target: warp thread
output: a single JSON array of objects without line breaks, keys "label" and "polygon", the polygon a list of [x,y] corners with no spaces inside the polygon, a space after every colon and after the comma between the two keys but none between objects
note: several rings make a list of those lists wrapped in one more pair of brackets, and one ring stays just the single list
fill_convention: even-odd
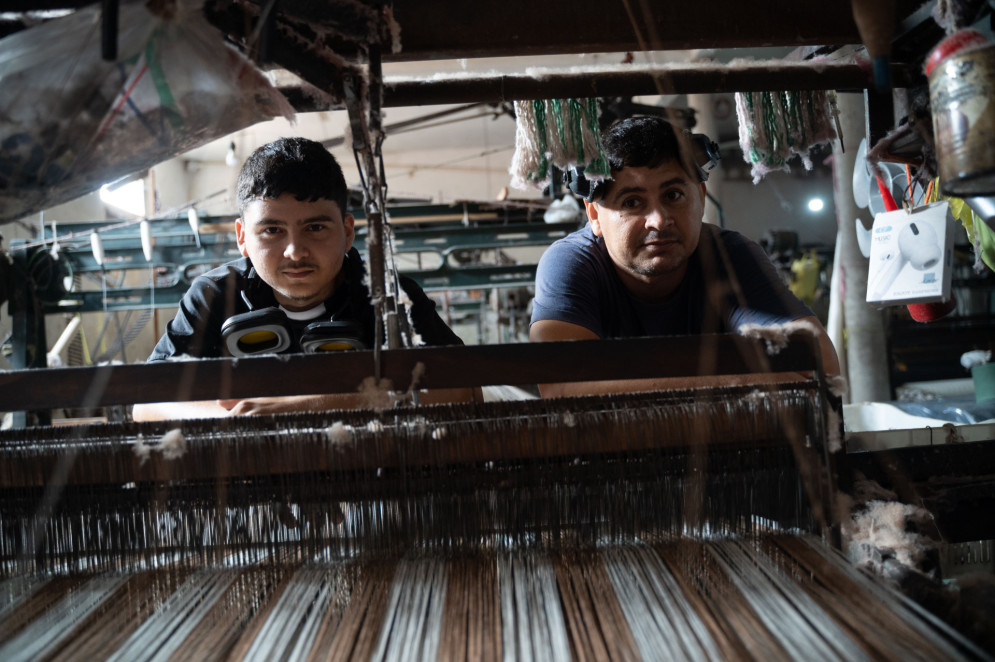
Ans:
[{"label": "warp thread", "polygon": [[813,166],[809,153],[812,148],[820,144],[828,144],[839,136],[830,118],[834,113],[829,93],[825,91],[784,91],[780,92],[737,92],[735,96],[737,116],[739,125],[739,139],[744,159],[751,167],[754,185],[770,172],[779,170],[790,171],[789,161],[796,156],[800,157],[806,169],[811,170]]},{"label": "warp thread", "polygon": [[599,114],[596,99],[571,99],[514,101],[516,120],[516,145],[510,169],[511,185],[518,189],[541,188],[550,182],[550,165],[565,168],[572,166],[582,167],[588,179],[603,179],[611,173],[600,143]]}]

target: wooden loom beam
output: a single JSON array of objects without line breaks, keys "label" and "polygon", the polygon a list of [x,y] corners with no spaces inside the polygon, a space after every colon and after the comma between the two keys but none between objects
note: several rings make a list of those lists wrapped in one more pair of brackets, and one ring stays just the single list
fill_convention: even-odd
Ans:
[{"label": "wooden loom beam", "polygon": [[[396,390],[407,390],[420,362],[425,367],[417,388],[457,388],[486,385],[529,385],[556,381],[563,382],[777,372],[821,371],[813,338],[799,334],[781,352],[768,357],[762,343],[734,334],[497,345],[406,348],[381,352],[381,377],[389,379]],[[39,369],[0,372],[0,400],[8,411],[77,407],[92,408],[116,404],[352,392],[374,372],[372,350],[306,355],[286,355],[237,359],[197,359],[141,364]]]}]

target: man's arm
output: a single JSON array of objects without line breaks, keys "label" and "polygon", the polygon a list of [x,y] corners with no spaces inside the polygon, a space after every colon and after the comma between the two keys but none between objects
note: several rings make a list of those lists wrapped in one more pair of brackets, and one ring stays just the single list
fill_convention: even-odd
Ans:
[{"label": "man's arm", "polygon": [[[556,397],[661,390],[686,389],[758,384],[775,383],[797,378],[797,374],[785,373],[728,375],[697,377],[699,376],[601,381],[539,384],[539,392],[544,397]],[[547,342],[569,340],[584,340],[599,339],[598,335],[582,326],[555,320],[541,320],[533,323],[530,328],[530,342]],[[816,328],[825,373],[830,376],[839,374],[839,365],[837,355],[826,331],[816,317],[812,316],[799,319],[811,324]]]},{"label": "man's arm", "polygon": [[145,403],[133,405],[132,418],[136,421],[176,420],[185,419],[216,418],[228,416],[228,410],[221,406],[217,400],[207,401],[171,402]]},{"label": "man's arm", "polygon": [[[293,412],[313,412],[340,409],[352,409],[371,408],[370,398],[360,393],[290,396],[181,402],[144,403],[135,405],[132,414],[134,421],[176,420],[251,415],[262,415]],[[418,391],[419,403],[428,404],[482,401],[479,388],[439,389]]]},{"label": "man's arm", "polygon": [[[382,404],[372,402],[370,397],[362,393],[344,393],[340,394],[311,395],[222,400],[217,402],[227,410],[227,415],[260,415],[290,412],[313,412],[340,409],[354,409],[373,408]],[[480,389],[439,389],[418,391],[418,400],[420,404],[428,404],[482,401],[477,395]]]},{"label": "man's arm", "polygon": [[[690,377],[627,379],[584,382],[550,383],[538,385],[540,393],[543,398],[675,389],[684,389],[750,382],[742,376],[724,376],[720,378],[712,377]],[[598,335],[586,328],[575,324],[554,320],[541,320],[533,323],[530,328],[530,342],[546,342],[570,340],[586,340],[601,339]]]}]

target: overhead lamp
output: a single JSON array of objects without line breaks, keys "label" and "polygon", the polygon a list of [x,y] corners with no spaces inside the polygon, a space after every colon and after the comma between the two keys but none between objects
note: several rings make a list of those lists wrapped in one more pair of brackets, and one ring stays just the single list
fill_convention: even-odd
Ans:
[{"label": "overhead lamp", "polygon": [[816,213],[822,211],[824,207],[824,202],[822,198],[818,197],[814,197],[809,200],[807,204],[808,208],[811,212]]}]

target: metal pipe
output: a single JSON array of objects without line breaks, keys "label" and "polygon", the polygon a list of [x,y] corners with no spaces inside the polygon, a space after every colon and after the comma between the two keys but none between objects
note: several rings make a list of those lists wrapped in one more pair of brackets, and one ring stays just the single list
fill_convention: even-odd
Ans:
[{"label": "metal pipe", "polygon": [[[767,61],[736,65],[696,64],[560,73],[554,71],[516,74],[487,74],[427,80],[386,76],[384,80],[384,107],[482,102],[503,102],[528,99],[608,97],[659,94],[792,90],[863,89],[874,86],[870,72],[853,63],[834,64],[830,63]],[[892,73],[896,86],[907,86],[915,79],[911,71],[895,66]]]}]

